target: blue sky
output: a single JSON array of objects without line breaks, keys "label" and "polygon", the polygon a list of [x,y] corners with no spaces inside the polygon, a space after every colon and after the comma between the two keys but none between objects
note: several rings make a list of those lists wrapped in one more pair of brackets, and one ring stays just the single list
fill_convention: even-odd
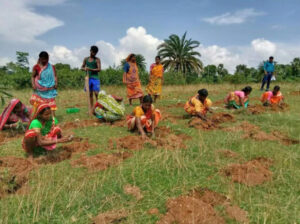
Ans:
[{"label": "blue sky", "polygon": [[[38,52],[45,49],[49,51],[54,62],[70,63],[73,67],[80,66],[81,58],[87,54],[89,46],[96,43],[99,47],[104,67],[118,63],[119,60],[132,51],[144,54],[149,64],[155,55],[157,45],[172,33],[182,35],[186,30],[190,38],[200,41],[202,45],[199,49],[204,63],[224,63],[231,71],[240,62],[254,67],[269,54],[273,54],[281,63],[288,63],[293,57],[300,56],[300,12],[299,0],[179,0],[155,0],[151,1],[131,0],[31,0],[4,0],[4,8],[8,9],[0,11],[0,64],[13,59],[16,50],[28,51],[31,56],[31,63],[35,61]],[[7,18],[4,23],[2,18]]]}]

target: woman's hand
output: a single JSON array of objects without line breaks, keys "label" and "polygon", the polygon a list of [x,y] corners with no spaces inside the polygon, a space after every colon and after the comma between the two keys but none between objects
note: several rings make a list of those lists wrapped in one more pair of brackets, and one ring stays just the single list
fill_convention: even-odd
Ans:
[{"label": "woman's hand", "polygon": [[71,136],[66,136],[64,137],[63,137],[57,140],[57,143],[67,143],[72,141],[73,139],[73,137]]}]

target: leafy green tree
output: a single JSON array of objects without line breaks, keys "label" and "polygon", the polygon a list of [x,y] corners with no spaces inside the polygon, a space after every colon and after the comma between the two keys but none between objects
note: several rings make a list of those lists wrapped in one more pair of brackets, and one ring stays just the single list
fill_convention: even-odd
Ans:
[{"label": "leafy green tree", "polygon": [[292,70],[292,76],[295,77],[300,77],[300,58],[298,57],[299,58],[294,58],[291,64]]},{"label": "leafy green tree", "polygon": [[[146,71],[146,61],[144,56],[140,54],[136,54],[136,63],[138,67],[139,71],[143,72]],[[123,59],[121,62],[121,67],[123,68],[126,63],[126,59]]]},{"label": "leafy green tree", "polygon": [[223,64],[219,64],[217,67],[217,73],[220,78],[223,78],[227,76],[228,74],[229,76],[229,73],[227,69],[225,68]]},{"label": "leafy green tree", "polygon": [[25,52],[23,52],[17,51],[16,53],[17,57],[17,61],[16,65],[23,69],[29,69],[29,63],[28,59],[29,53]]},{"label": "leafy green tree", "polygon": [[199,58],[201,56],[199,52],[195,51],[195,49],[200,46],[200,42],[190,39],[186,39],[186,33],[180,38],[178,35],[173,34],[169,36],[169,38],[164,40],[164,42],[158,46],[158,54],[162,59],[162,63],[167,71],[173,71],[181,73],[185,75],[188,73],[197,72],[199,75],[203,68],[203,64]]}]

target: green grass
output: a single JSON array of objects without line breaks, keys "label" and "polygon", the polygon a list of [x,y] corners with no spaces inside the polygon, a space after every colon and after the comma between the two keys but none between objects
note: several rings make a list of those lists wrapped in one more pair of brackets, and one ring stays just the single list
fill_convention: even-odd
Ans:
[{"label": "green grass", "polygon": [[[29,183],[30,193],[26,195],[13,195],[0,199],[0,223],[91,223],[91,218],[102,212],[124,208],[129,214],[128,218],[121,223],[154,223],[159,219],[146,213],[151,208],[158,208],[161,213],[166,213],[165,203],[168,198],[185,194],[190,190],[197,187],[207,188],[228,196],[234,204],[238,205],[249,213],[250,223],[300,223],[300,187],[300,176],[299,145],[286,146],[276,142],[268,141],[258,142],[248,139],[242,139],[239,132],[225,132],[220,130],[210,131],[204,131],[188,128],[187,119],[183,119],[174,124],[164,120],[160,125],[169,126],[173,131],[189,135],[193,138],[185,143],[189,148],[171,151],[160,149],[148,148],[134,153],[133,157],[124,161],[119,165],[100,172],[90,172],[84,168],[73,168],[68,160],[55,164],[42,166],[30,173]],[[219,170],[230,163],[236,163],[236,160],[219,156],[216,151],[221,149],[228,149],[239,153],[246,161],[258,157],[266,157],[274,160],[274,164],[271,168],[273,175],[272,181],[253,187],[235,183],[219,174]],[[246,113],[236,114],[237,123],[245,120],[258,126],[265,131],[279,130],[296,139],[300,139],[300,119],[299,115],[300,107],[299,96],[289,95],[293,91],[299,91],[300,84],[281,84],[282,91],[291,109],[284,113],[269,113],[258,115],[250,115]],[[209,97],[214,101],[223,99],[230,90],[239,89],[243,87],[226,84],[218,85],[206,85],[174,86],[164,87],[164,97],[156,104],[156,108],[162,108],[169,113],[175,115],[185,115],[183,108],[166,108],[166,106],[186,101],[189,97],[194,95],[199,88],[207,88],[210,93]],[[76,119],[88,120],[84,93],[80,90],[60,91],[57,101],[59,109],[57,115],[60,122],[67,122]],[[86,154],[93,155],[104,152],[111,153],[107,146],[108,140],[112,137],[119,137],[131,134],[125,128],[103,125],[99,126],[73,130],[76,136],[88,137],[90,142],[98,145]],[[8,156],[24,157],[20,138],[0,146],[0,156]],[[124,194],[123,187],[127,184],[137,185],[142,191],[144,198],[138,202],[131,196]],[[31,91],[13,91],[14,96],[18,97],[24,102],[28,102]],[[103,87],[107,92],[125,96],[125,88],[117,87]],[[80,114],[67,115],[65,109],[75,105],[79,106],[81,110]],[[257,84],[252,96],[258,98],[261,93]],[[126,106],[127,113],[131,112],[133,107]],[[225,110],[219,107],[218,111]],[[229,220],[228,223],[236,223]]]}]

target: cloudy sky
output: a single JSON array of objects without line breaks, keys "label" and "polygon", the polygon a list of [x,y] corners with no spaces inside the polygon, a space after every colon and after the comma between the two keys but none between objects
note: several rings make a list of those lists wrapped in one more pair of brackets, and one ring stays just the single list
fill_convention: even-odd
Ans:
[{"label": "cloudy sky", "polygon": [[182,35],[186,30],[190,38],[200,41],[201,45],[198,50],[202,55],[201,59],[206,64],[216,64],[223,63],[232,72],[237,64],[245,64],[256,67],[258,63],[273,54],[279,63],[288,63],[295,57],[300,57],[300,7],[299,0],[160,0],[40,0],[1,0],[0,23],[0,66],[15,59],[15,51],[25,51],[30,53],[30,65],[36,62],[38,53],[43,50],[47,50],[50,54],[52,63],[62,62],[70,64],[74,67],[80,67],[83,57],[88,55],[90,45],[97,44],[100,49],[100,56],[104,67],[119,65],[120,60],[125,57],[131,52],[143,54],[150,65],[156,54],[156,47],[171,34]]}]

